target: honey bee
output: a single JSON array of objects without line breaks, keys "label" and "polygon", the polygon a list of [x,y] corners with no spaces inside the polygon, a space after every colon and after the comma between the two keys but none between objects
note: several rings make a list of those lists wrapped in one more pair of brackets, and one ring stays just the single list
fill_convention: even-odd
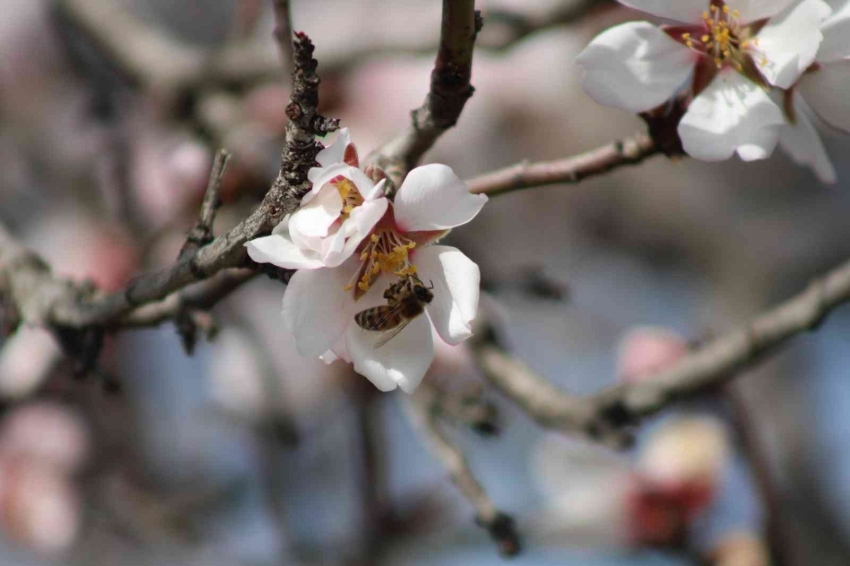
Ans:
[{"label": "honey bee", "polygon": [[424,312],[425,306],[433,300],[433,284],[428,288],[416,276],[408,275],[393,284],[384,292],[383,297],[387,300],[387,304],[366,309],[355,314],[355,322],[362,328],[369,331],[386,332],[375,344],[375,349],[380,348],[405,328],[411,321]]}]

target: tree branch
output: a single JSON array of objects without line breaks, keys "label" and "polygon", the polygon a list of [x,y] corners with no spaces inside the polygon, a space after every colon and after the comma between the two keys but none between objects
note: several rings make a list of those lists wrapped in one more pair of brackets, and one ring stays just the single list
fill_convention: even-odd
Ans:
[{"label": "tree branch", "polygon": [[514,557],[520,550],[520,540],[511,517],[499,511],[479,482],[474,476],[462,451],[452,442],[443,429],[437,417],[438,409],[435,405],[438,396],[424,381],[412,396],[406,399],[409,417],[414,427],[428,445],[435,457],[439,459],[448,472],[453,482],[462,494],[474,507],[478,524],[487,530],[498,546],[501,554]]},{"label": "tree branch", "polygon": [[621,443],[625,441],[622,431],[646,417],[656,413],[678,400],[721,385],[738,375],[742,370],[775,351],[789,339],[816,328],[831,311],[850,300],[850,260],[811,284],[809,289],[759,316],[744,327],[709,341],[667,369],[636,383],[623,383],[588,397],[575,396],[561,390],[510,356],[496,345],[493,332],[480,333],[473,346],[478,361],[490,383],[518,405],[541,426],[560,430],[581,432],[610,443]]},{"label": "tree branch", "polygon": [[221,191],[222,179],[231,156],[226,150],[220,149],[215,155],[207,187],[204,195],[198,220],[195,225],[190,231],[178,257],[185,257],[190,253],[209,243],[213,238],[213,226],[217,210],[221,204]]},{"label": "tree branch", "polygon": [[258,272],[248,269],[229,269],[224,270],[207,280],[196,284],[176,293],[170,295],[161,301],[147,304],[138,308],[114,323],[114,328],[152,327],[174,320],[182,313],[190,311],[207,311],[231,293],[256,276]]},{"label": "tree branch", "polygon": [[109,295],[95,294],[53,278],[47,265],[35,255],[20,246],[4,232],[0,234],[0,277],[11,279],[11,287],[23,319],[31,324],[60,326],[79,329],[97,325],[111,325],[144,304],[160,300],[188,285],[207,278],[224,269],[243,265],[248,258],[243,245],[249,240],[268,233],[288,213],[297,208],[300,199],[310,187],[306,172],[313,166],[320,147],[314,139],[338,128],[338,121],[325,119],[317,112],[319,79],[316,73],[317,62],[312,57],[314,47],[306,34],[295,34],[293,85],[287,111],[290,121],[287,125],[279,175],[259,206],[251,215],[229,231],[198,250],[188,252],[173,265],[162,270],[140,276],[124,289]]},{"label": "tree branch", "polygon": [[493,196],[528,188],[564,183],[574,184],[586,178],[601,174],[623,166],[637,164],[652,156],[660,154],[660,150],[648,135],[638,134],[628,138],[616,141],[579,155],[559,160],[533,163],[524,162],[475,177],[467,182],[472,193]]},{"label": "tree branch", "polygon": [[474,42],[483,22],[479,13],[474,8],[474,0],[443,0],[443,10],[440,43],[431,78],[430,90],[423,105],[411,113],[411,124],[406,131],[377,150],[370,160],[385,170],[397,186],[408,170],[414,166],[443,133],[455,125],[467,100],[472,96],[474,90],[470,83]]}]

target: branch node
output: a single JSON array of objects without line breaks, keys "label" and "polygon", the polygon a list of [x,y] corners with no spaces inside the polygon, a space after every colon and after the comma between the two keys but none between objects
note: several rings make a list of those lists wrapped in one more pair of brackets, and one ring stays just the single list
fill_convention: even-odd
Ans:
[{"label": "branch node", "polygon": [[510,516],[499,511],[494,517],[488,520],[480,516],[476,516],[476,523],[483,528],[487,530],[493,540],[496,542],[499,553],[505,557],[513,557],[519,554],[522,548],[520,536],[516,528],[515,520]]}]

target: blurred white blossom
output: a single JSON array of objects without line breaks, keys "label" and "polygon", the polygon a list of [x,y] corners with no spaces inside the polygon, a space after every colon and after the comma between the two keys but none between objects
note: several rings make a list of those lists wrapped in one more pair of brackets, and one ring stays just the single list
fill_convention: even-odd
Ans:
[{"label": "blurred white blossom", "polygon": [[810,113],[811,109],[828,124],[845,132],[850,132],[850,105],[845,94],[850,90],[850,4],[839,5],[838,0],[828,0],[834,9],[833,14],[822,24],[823,39],[815,62],[800,79],[793,89],[785,96],[786,112],[790,117],[786,126],[781,129],[780,143],[783,148],[797,163],[810,166],[821,181],[834,184],[837,180],[835,170],[821,140]]},{"label": "blurred white blossom", "polygon": [[596,102],[636,112],[649,111],[667,102],[691,80],[693,99],[677,128],[685,151],[693,157],[707,161],[726,160],[736,153],[745,161],[767,158],[773,153],[785,120],[782,110],[769,96],[769,88],[789,89],[813,63],[822,38],[820,26],[832,11],[823,0],[775,0],[771,1],[745,0],[714,2],[707,0],[619,0],[623,4],[650,14],[683,23],[679,25],[658,27],[647,22],[629,22],[610,29],[599,35],[576,59],[586,70],[582,86]]}]

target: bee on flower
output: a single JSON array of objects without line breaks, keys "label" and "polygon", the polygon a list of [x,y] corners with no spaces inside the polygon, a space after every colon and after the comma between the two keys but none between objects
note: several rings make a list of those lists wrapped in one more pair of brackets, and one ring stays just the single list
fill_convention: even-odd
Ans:
[{"label": "bee on flower", "polygon": [[[390,201],[384,194],[385,181],[373,182],[372,177],[358,168],[357,153],[346,130],[342,131],[335,142],[316,157],[320,165],[308,174],[313,186],[298,210],[276,227],[272,235],[246,243],[252,260],[298,270],[290,280],[283,299],[283,316],[286,329],[293,334],[301,356],[320,357],[328,363],[342,358],[384,392],[399,387],[409,394],[420,383],[434,356],[433,331],[446,343],[457,345],[472,335],[471,324],[477,313],[480,278],[479,267],[456,248],[435,244],[451,229],[473,220],[488,199],[484,195],[471,195],[465,183],[446,165],[432,164],[412,169]],[[378,314],[391,320],[377,321]]]}]

